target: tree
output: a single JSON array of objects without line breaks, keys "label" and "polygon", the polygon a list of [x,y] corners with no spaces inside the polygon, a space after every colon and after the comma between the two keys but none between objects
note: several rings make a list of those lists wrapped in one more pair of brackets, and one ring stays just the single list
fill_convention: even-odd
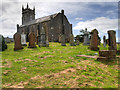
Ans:
[{"label": "tree", "polygon": [[90,32],[86,30],[88,29],[86,27],[85,30],[83,29],[80,30],[80,35],[77,35],[75,38],[75,40],[80,40],[78,41],[83,42],[84,38],[85,33],[86,34],[89,34],[90,37]]}]

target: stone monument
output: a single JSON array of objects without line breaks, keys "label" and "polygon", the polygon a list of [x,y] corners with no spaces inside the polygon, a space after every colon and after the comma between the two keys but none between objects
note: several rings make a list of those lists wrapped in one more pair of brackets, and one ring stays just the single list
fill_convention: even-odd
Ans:
[{"label": "stone monument", "polygon": [[70,45],[71,46],[76,46],[74,42],[74,37],[72,33],[70,36],[70,43],[69,41]]},{"label": "stone monument", "polygon": [[116,58],[116,51],[114,50],[103,50],[99,51],[99,57],[96,59],[99,61],[106,61],[115,60]]},{"label": "stone monument", "polygon": [[28,48],[36,48],[35,41],[35,36],[34,32],[30,32],[28,36],[29,40],[29,44]]},{"label": "stone monument", "polygon": [[21,43],[21,35],[19,33],[15,33],[14,36],[14,51],[16,51],[24,48],[22,46]]},{"label": "stone monument", "polygon": [[116,32],[113,30],[109,30],[108,32],[109,44],[109,50],[117,50],[116,39]]},{"label": "stone monument", "polygon": [[96,51],[99,50],[98,45],[98,33],[97,29],[95,29],[91,31],[91,34],[90,47],[88,47],[92,50]]},{"label": "stone monument", "polygon": [[27,46],[26,41],[26,34],[23,33],[25,32],[22,32],[21,37],[21,42],[22,46]]},{"label": "stone monument", "polygon": [[66,46],[65,40],[65,36],[63,35],[61,35],[61,46]]},{"label": "stone monument", "polygon": [[89,37],[89,33],[87,31],[87,27],[85,30],[84,36],[84,40],[83,45],[89,45],[90,43]]},{"label": "stone monument", "polygon": [[103,44],[105,48],[106,46],[106,36],[104,36],[103,39]]}]

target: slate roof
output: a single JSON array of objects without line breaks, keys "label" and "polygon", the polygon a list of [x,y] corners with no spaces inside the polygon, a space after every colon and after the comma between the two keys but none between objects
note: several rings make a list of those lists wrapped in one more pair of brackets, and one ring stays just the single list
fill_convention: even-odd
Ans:
[{"label": "slate roof", "polygon": [[43,22],[51,20],[51,15],[53,18],[59,13],[55,13],[57,14],[54,14],[40,18],[30,21],[29,22],[25,24],[20,26],[21,27],[34,24],[36,23]]}]

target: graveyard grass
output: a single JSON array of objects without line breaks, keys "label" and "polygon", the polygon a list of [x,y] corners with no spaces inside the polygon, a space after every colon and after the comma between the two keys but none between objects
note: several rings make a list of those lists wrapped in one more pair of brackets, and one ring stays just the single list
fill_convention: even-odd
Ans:
[{"label": "graveyard grass", "polygon": [[[50,46],[48,47],[44,47],[30,48],[24,47],[24,49],[17,51],[13,51],[14,46],[13,42],[8,44],[8,48],[6,51],[2,52],[2,87],[5,88],[117,88],[118,86],[118,60],[109,62],[107,63],[100,62],[95,59],[82,57],[78,57],[75,55],[89,55],[94,56],[99,51],[92,51],[88,49],[88,46],[84,46],[81,44],[78,46],[69,46],[69,44],[66,45],[68,46],[63,46],[62,47],[60,43],[54,43],[50,42]],[[107,48],[104,48],[102,44],[99,49],[102,50],[107,50]]]}]

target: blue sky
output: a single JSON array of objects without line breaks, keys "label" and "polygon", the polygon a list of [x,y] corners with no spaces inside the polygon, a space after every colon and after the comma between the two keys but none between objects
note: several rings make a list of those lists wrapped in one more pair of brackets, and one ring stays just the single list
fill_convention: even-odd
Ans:
[{"label": "blue sky", "polygon": [[22,0],[22,2],[18,0],[16,1],[10,1],[8,0],[1,3],[3,4],[0,4],[1,8],[0,12],[1,10],[2,14],[0,16],[0,34],[3,34],[1,35],[12,37],[15,32],[17,31],[16,28],[16,24],[20,24],[21,26],[21,8],[23,4],[25,8],[26,6],[27,1],[31,9],[34,5],[36,9],[36,18],[38,18],[56,13],[60,12],[63,8],[66,16],[67,16],[70,23],[73,24],[73,32],[74,36],[78,35],[80,30],[83,29],[88,28],[89,32],[90,31],[95,28],[98,29],[100,37],[102,38],[105,34],[107,37],[107,31],[110,30],[115,30],[117,31],[116,35],[118,41],[118,5],[117,0],[109,0],[112,1],[117,1],[115,2],[105,2],[102,0],[96,0],[99,2],[94,2],[90,0],[86,0],[89,2],[79,2],[75,0],[74,1],[70,0],[66,2],[62,1],[61,0],[57,2],[53,0],[53,2],[49,2],[45,0],[45,2],[41,2],[39,1],[33,2],[33,0],[28,1],[24,0],[24,3]]}]

